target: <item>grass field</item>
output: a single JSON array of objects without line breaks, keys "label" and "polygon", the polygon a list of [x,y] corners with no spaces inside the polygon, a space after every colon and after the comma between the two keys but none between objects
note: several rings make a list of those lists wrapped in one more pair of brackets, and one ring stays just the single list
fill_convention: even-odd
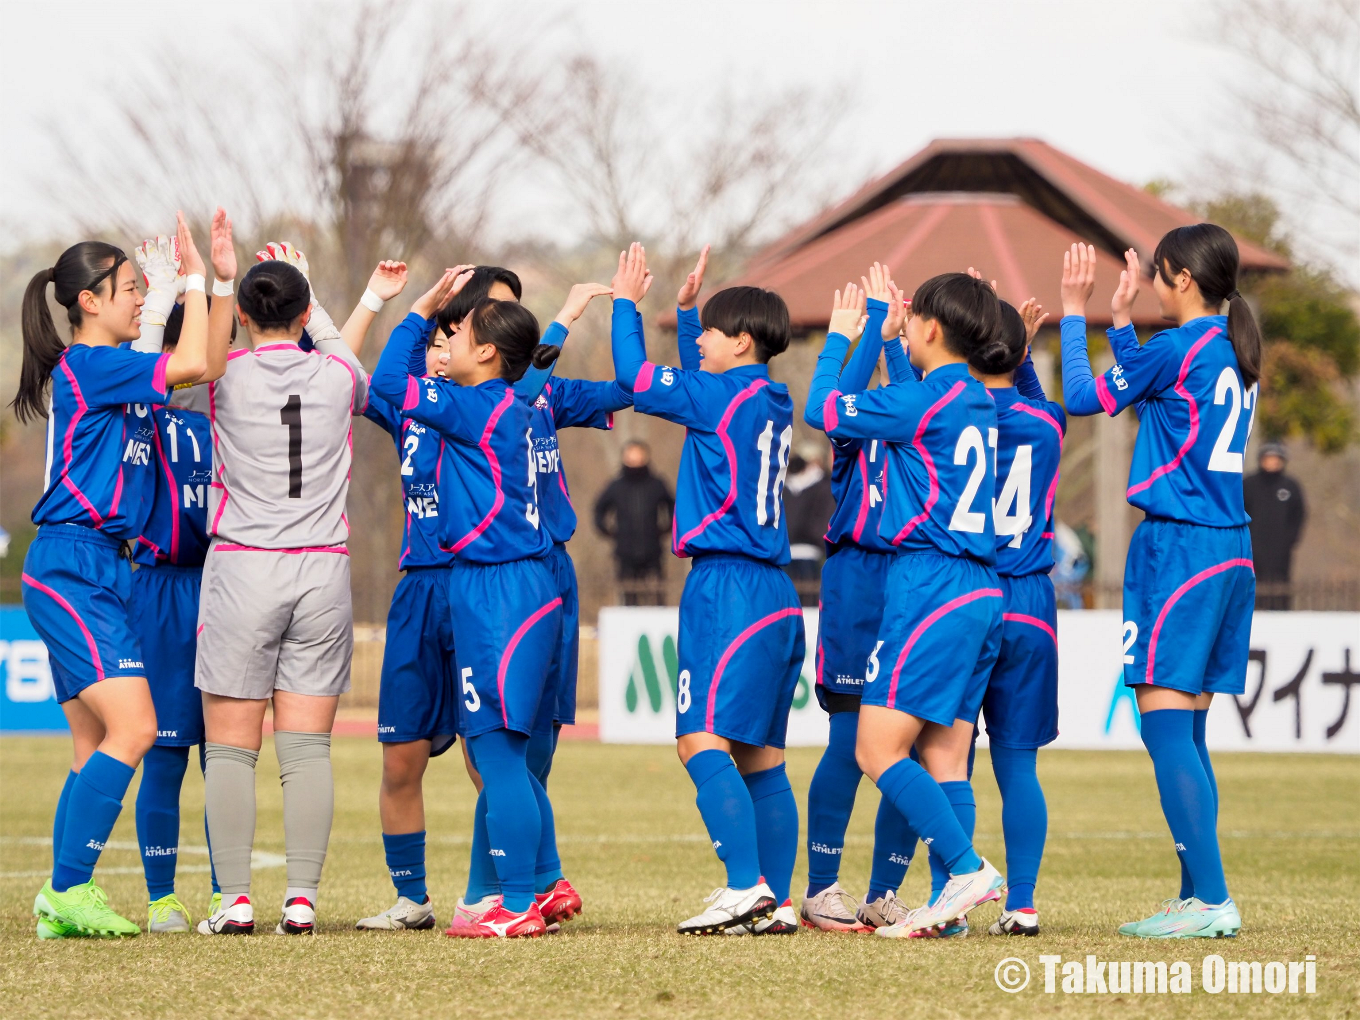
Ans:
[{"label": "grass field", "polygon": [[[37,942],[28,910],[50,861],[50,817],[70,752],[64,739],[0,739],[0,1017],[291,1017],[440,1016],[775,1017],[1186,1017],[1233,1016],[1360,1017],[1360,759],[1316,756],[1221,755],[1216,761],[1224,808],[1220,824],[1229,882],[1245,918],[1237,941],[1140,943],[1118,937],[1113,929],[1175,892],[1178,871],[1157,805],[1149,762],[1143,754],[1048,752],[1039,757],[1050,810],[1050,838],[1037,895],[1045,933],[1035,941],[974,936],[948,942],[904,942],[804,931],[792,938],[681,939],[672,925],[695,910],[722,875],[693,806],[693,789],[670,749],[563,743],[551,781],[565,869],[585,898],[585,913],[556,938],[473,944],[433,933],[358,933],[353,920],[389,905],[393,895],[384,867],[376,807],[380,754],[370,739],[336,739],[337,814],[321,895],[322,935],[314,939],[143,937],[125,942]],[[435,762],[427,779],[430,890],[445,922],[465,879],[472,797],[457,753]],[[1192,995],[1044,995],[1040,953],[1072,959],[1189,961]],[[1317,955],[1317,995],[1211,995],[1200,989],[1201,960],[1214,951],[1230,960],[1289,961]],[[283,891],[281,799],[269,743],[260,761],[258,849],[270,855],[255,873],[257,913],[268,923]],[[115,908],[143,920],[145,892],[134,847],[131,793],[99,872]],[[192,769],[186,788],[180,894],[199,917],[208,903],[209,887],[201,847],[202,783]],[[867,881],[875,791],[865,782],[846,850],[842,879],[858,895]],[[978,757],[979,850],[1000,864],[999,799],[984,755]],[[1009,955],[1024,959],[1035,976],[1027,990],[1011,996],[995,987],[994,968]],[[789,769],[802,806],[818,752],[796,748]],[[928,869],[914,865],[903,890],[907,901],[920,901],[928,888]],[[973,915],[974,932],[983,933],[997,910],[990,904]],[[801,851],[794,889],[806,876]]]}]

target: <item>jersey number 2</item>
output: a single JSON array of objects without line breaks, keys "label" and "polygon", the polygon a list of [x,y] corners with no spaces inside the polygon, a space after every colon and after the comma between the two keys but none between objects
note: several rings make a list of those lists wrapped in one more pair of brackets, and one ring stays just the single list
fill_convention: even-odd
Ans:
[{"label": "jersey number 2", "polygon": [[302,406],[300,394],[290,394],[280,412],[280,423],[288,427],[289,461],[289,498],[302,498]]},{"label": "jersey number 2", "polygon": [[1251,411],[1247,432],[1248,440],[1253,426],[1256,407],[1257,384],[1254,384],[1243,393],[1239,386],[1238,376],[1231,367],[1225,367],[1219,375],[1215,388],[1215,405],[1229,404],[1228,415],[1212,450],[1208,465],[1209,471],[1243,474],[1243,453],[1230,451],[1229,446],[1234,438],[1243,404]]}]

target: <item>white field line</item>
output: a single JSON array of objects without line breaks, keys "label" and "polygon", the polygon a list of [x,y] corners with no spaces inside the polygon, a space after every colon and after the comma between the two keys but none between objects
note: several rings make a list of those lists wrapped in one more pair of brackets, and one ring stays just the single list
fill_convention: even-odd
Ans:
[{"label": "white field line", "polygon": [[[251,860],[252,868],[268,869],[286,866],[286,855],[254,849]],[[51,837],[0,837],[0,844],[50,847],[53,843]],[[96,869],[98,875],[143,875],[143,867],[100,867]],[[0,880],[50,876],[50,869],[10,872],[0,872]],[[210,864],[178,865],[176,870],[178,874],[199,873],[211,873]],[[138,843],[125,841],[112,841],[106,844],[105,850],[128,851],[139,851]],[[181,855],[193,855],[208,856],[209,851],[207,845],[183,845],[178,848]]]}]

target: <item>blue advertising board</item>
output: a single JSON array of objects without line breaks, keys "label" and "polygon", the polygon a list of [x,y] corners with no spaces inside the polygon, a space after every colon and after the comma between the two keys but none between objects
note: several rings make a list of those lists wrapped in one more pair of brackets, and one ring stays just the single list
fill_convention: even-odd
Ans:
[{"label": "blue advertising board", "polygon": [[56,700],[46,647],[32,626],[22,606],[0,606],[0,733],[13,733],[43,731],[64,731],[68,729],[64,714]]}]

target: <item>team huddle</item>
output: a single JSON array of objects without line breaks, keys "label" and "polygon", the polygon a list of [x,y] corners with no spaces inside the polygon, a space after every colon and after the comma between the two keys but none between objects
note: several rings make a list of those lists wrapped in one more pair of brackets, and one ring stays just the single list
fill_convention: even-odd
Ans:
[{"label": "team huddle", "polygon": [[[437,926],[426,882],[423,776],[431,758],[458,744],[476,789],[468,883],[445,932],[456,938],[532,937],[555,932],[583,908],[559,858],[548,782],[561,726],[575,723],[579,617],[575,568],[565,546],[578,524],[557,442],[562,427],[608,429],[624,407],[684,426],[672,550],[693,560],[680,605],[676,746],[726,879],[680,934],[794,935],[801,927],[908,939],[966,936],[973,907],[1003,900],[992,935],[1038,935],[1035,892],[1048,824],[1035,758],[1059,732],[1052,517],[1067,415],[1116,414],[1135,404],[1140,422],[1127,499],[1148,515],[1131,540],[1125,583],[1125,683],[1132,687],[1182,873],[1180,892],[1120,933],[1141,937],[1234,937],[1242,922],[1227,889],[1217,842],[1217,792],[1204,734],[1212,695],[1243,692],[1255,584],[1240,475],[1259,379],[1260,333],[1237,289],[1238,251],[1230,233],[1205,223],[1164,236],[1151,261],[1152,285],[1172,326],[1140,346],[1130,312],[1147,273],[1132,250],[1111,303],[1113,368],[1093,374],[1084,311],[1095,289],[1096,249],[1074,244],[1062,267],[1062,406],[1047,399],[1028,351],[1047,315],[1033,299],[1015,309],[973,270],[932,277],[907,296],[881,264],[837,293],[802,417],[831,440],[836,510],[826,534],[815,689],[831,729],[807,802],[808,883],[797,914],[791,897],[800,821],[784,760],[785,729],[806,651],[802,611],[791,580],[783,492],[794,432],[794,400],[768,366],[791,342],[788,307],[773,291],[731,286],[700,301],[708,249],[677,294],[678,367],[649,361],[640,306],[653,281],[640,244],[622,253],[611,285],[577,284],[546,331],[523,304],[520,279],[499,266],[449,268],[393,330],[370,378],[357,357],[376,315],[407,286],[405,263],[382,261],[342,327],[315,300],[304,255],[288,243],[270,243],[238,283],[230,220],[220,208],[211,222],[212,283],[186,223],[126,254],[100,241],[75,244],[25,292],[18,418],[47,417],[47,473],[23,574],[24,607],[49,650],[54,686],[71,728],[75,756],[55,811],[52,872],[33,904],[39,938],[120,937],[142,930],[110,907],[92,875],[139,763],[136,821],[149,897],[148,932],[190,932],[193,920],[175,892],[180,792],[192,747],[200,748],[214,896],[202,935],[253,933],[251,858],[256,821],[255,772],[269,708],[282,788],[288,884],[276,933],[312,934],[334,807],[330,744],[339,696],[348,690],[353,640],[346,510],[354,417],[368,418],[394,440],[405,511],[398,583],[388,616],[378,715],[382,841],[397,900],[356,927],[392,931]],[[595,297],[612,298],[612,380],[567,379],[553,371],[571,327]],[[982,720],[1003,804],[1004,875],[974,849],[973,750]],[[840,853],[862,775],[879,787],[872,870],[862,901],[839,883]],[[932,894],[915,908],[896,897],[920,841],[928,849]],[[50,283],[71,324],[70,344],[58,335],[46,302]]]}]

